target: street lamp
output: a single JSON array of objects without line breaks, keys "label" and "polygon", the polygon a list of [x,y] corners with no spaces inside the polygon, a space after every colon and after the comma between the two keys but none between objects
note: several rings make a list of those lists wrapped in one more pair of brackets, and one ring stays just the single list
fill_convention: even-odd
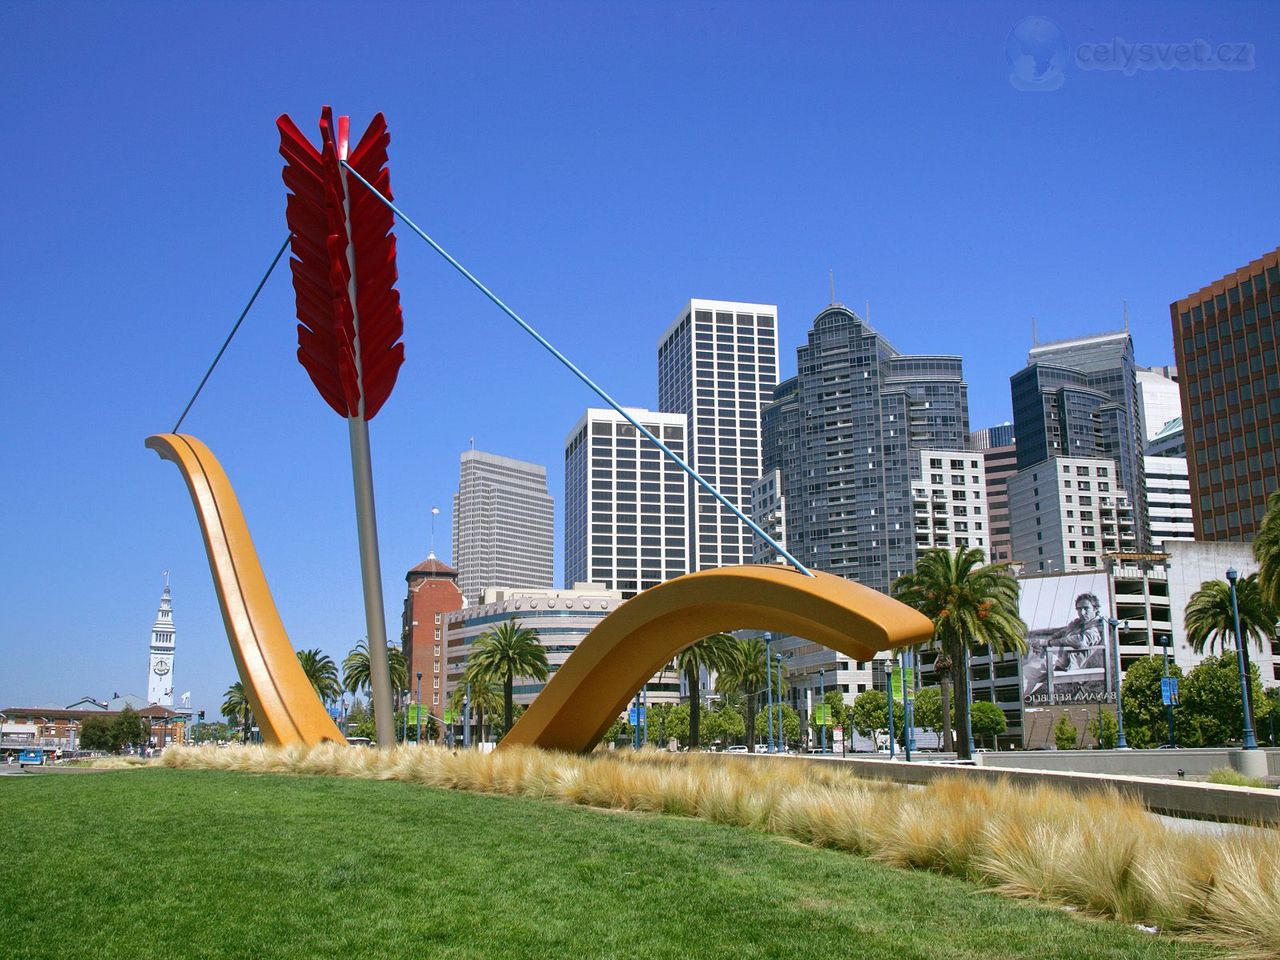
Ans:
[{"label": "street lamp", "polygon": [[888,716],[889,753],[891,761],[896,755],[894,729],[894,719],[893,712],[894,700],[892,686],[892,676],[896,661],[891,657],[886,662],[886,668]]},{"label": "street lamp", "polygon": [[[1163,661],[1164,669],[1163,674],[1165,678],[1170,678],[1170,648],[1173,639],[1169,636],[1162,636],[1157,642],[1163,646]],[[1168,731],[1168,743],[1170,748],[1174,748],[1176,744],[1175,739],[1175,731],[1172,700],[1171,695],[1169,701],[1165,704],[1167,717]]]},{"label": "street lamp", "polygon": [[417,683],[416,688],[417,716],[417,726],[416,741],[418,745],[421,745],[422,737],[422,704],[421,693],[422,671],[417,671],[416,676]]},{"label": "street lamp", "polygon": [[[1111,627],[1114,642],[1115,656],[1114,682],[1115,686],[1117,722],[1118,728],[1117,749],[1128,749],[1124,728],[1121,682],[1121,665],[1119,643],[1119,630],[1121,626],[1128,629],[1128,620],[1120,621],[1113,617],[1107,620]],[[1098,732],[1100,738],[1102,732],[1100,727]]]},{"label": "street lamp", "polygon": [[1246,639],[1242,636],[1238,609],[1237,586],[1238,573],[1233,566],[1226,573],[1230,588],[1241,685],[1244,731],[1244,750],[1256,750],[1258,746],[1252,724],[1249,684],[1249,676],[1247,668]]},{"label": "street lamp", "polygon": [[822,753],[825,755],[827,746],[825,717],[825,668],[820,668],[819,672],[820,688],[820,699],[819,701],[820,711],[819,715],[823,721],[820,725],[820,745]]},{"label": "street lamp", "polygon": [[777,752],[786,753],[786,742],[783,721],[782,704],[782,687],[783,679],[782,666],[783,656],[780,652],[774,655],[777,668],[777,696],[778,710],[777,722],[778,744]]},{"label": "street lamp", "polygon": [[[772,708],[772,675],[770,641],[765,642],[766,688],[766,716],[768,728],[768,742],[767,751],[771,753],[775,751]],[[754,745],[755,739],[754,730],[749,730],[748,735]]]},{"label": "street lamp", "polygon": [[464,744],[464,748],[469,748],[471,745],[470,702],[471,683],[467,683],[463,701],[463,720],[464,728],[463,732]]}]

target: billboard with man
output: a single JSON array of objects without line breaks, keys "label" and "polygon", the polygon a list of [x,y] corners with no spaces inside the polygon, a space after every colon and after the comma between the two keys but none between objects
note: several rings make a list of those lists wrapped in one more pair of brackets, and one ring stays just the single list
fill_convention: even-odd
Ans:
[{"label": "billboard with man", "polygon": [[1113,701],[1110,677],[1111,660],[1106,612],[1111,609],[1108,579],[1104,571],[1020,579],[1020,613],[1028,628],[1027,639],[1028,648],[1022,662],[1023,700],[1027,706],[1043,707],[1061,704],[1090,704]]}]

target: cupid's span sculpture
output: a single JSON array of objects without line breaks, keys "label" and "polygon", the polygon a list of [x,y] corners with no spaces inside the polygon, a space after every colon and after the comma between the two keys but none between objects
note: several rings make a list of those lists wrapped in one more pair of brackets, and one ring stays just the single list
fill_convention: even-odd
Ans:
[{"label": "cupid's span sculpture", "polygon": [[[502,742],[576,751],[590,750],[643,684],[679,651],[709,633],[739,628],[800,635],[862,661],[879,651],[926,642],[933,634],[930,620],[875,590],[823,573],[810,571],[639,422],[400,211],[392,201],[386,164],[389,136],[382,115],[377,115],[353,150],[349,145],[349,120],[322,109],[320,149],[315,148],[286,115],[279,118],[290,240],[298,319],[299,359],[327,404],[349,423],[374,704],[380,746],[391,747],[394,736],[367,424],[388,398],[404,359],[403,324],[396,282],[394,216],[398,217],[653,444],[795,567],[768,565],[723,568],[684,576],[640,593],[598,624],[585,638]],[[149,437],[147,446],[178,466],[193,498],[235,662],[265,741],[276,745],[313,744],[342,737],[303,673],[279,617],[232,486],[213,453],[196,438],[176,432]]]}]

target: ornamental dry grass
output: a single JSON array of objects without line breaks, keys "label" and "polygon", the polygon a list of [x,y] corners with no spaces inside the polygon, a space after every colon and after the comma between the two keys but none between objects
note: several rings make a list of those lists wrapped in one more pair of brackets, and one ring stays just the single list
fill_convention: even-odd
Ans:
[{"label": "ornamental dry grass", "polygon": [[779,834],[804,843],[850,852],[900,867],[928,870],[963,877],[1011,897],[1032,898],[1099,916],[1213,942],[1244,958],[1280,958],[1280,829],[1253,828],[1216,835],[1186,833],[1163,825],[1135,800],[1110,790],[1081,795],[1044,787],[1024,788],[1006,782],[982,783],[959,776],[942,778],[923,788],[859,778],[850,766],[649,751],[599,752],[583,757],[521,748],[489,753],[408,746],[382,751],[328,744],[314,748],[243,747],[167,749],[159,763],[174,768],[392,779],[438,788],[544,799],[593,807],[684,816]]}]

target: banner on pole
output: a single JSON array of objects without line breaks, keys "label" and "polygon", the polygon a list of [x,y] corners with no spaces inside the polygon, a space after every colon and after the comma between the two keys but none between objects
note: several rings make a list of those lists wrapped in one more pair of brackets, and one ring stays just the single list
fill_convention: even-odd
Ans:
[{"label": "banner on pole", "polygon": [[901,701],[903,697],[903,677],[906,677],[907,696],[914,700],[914,668],[900,668],[892,673],[891,679],[892,685],[892,696],[897,701]]},{"label": "banner on pole", "polygon": [[1175,706],[1179,705],[1179,700],[1178,677],[1161,677],[1161,684],[1162,704],[1168,706]]},{"label": "banner on pole", "polygon": [[823,703],[814,706],[813,711],[814,725],[822,727],[831,726],[831,705]]}]

